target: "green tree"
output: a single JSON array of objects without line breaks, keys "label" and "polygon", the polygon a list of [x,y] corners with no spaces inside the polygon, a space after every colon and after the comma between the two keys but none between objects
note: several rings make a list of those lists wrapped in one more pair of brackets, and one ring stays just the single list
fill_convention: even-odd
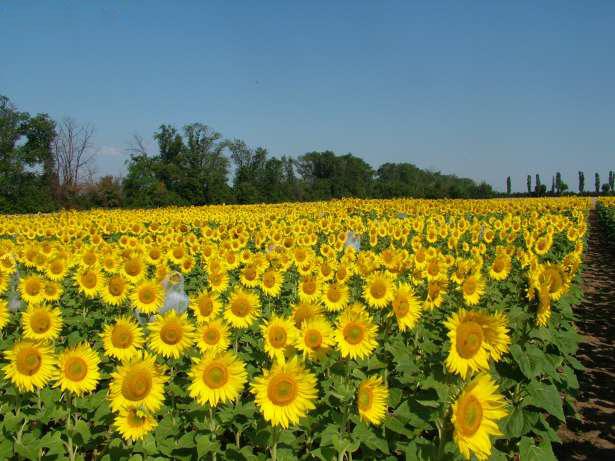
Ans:
[{"label": "green tree", "polygon": [[531,194],[532,190],[532,180],[531,175],[527,175],[527,193],[530,194]]},{"label": "green tree", "polygon": [[507,194],[510,195],[511,193],[511,188],[512,190],[511,183],[511,178],[512,177],[508,176],[506,182],[506,186]]},{"label": "green tree", "polygon": [[599,173],[596,172],[595,175],[595,193],[598,194],[600,193],[600,177]]},{"label": "green tree", "polygon": [[579,171],[578,174],[578,189],[580,194],[583,194],[584,192],[585,181],[584,178],[584,173],[581,171]]}]

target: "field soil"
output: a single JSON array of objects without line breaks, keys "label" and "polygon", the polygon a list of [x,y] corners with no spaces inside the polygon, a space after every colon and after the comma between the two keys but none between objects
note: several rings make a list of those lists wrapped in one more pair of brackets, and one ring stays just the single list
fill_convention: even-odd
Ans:
[{"label": "field soil", "polygon": [[584,338],[576,356],[587,369],[578,374],[580,388],[576,404],[579,420],[569,418],[566,425],[561,427],[558,434],[562,440],[562,445],[554,446],[558,460],[615,460],[615,267],[615,245],[609,243],[595,210],[590,210],[588,250],[585,257],[583,275],[584,300],[574,309],[578,319],[577,328]]}]

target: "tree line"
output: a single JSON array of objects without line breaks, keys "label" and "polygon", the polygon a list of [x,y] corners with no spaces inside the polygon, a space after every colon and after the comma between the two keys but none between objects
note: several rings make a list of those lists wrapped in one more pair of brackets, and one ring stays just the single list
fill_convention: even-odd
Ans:
[{"label": "tree line", "polygon": [[[532,175],[528,174],[526,179],[527,193],[517,194],[514,195],[535,196],[541,196],[571,194],[574,193],[562,179],[560,171],[556,173],[552,178],[551,186],[549,190],[546,184],[542,183],[539,174],[536,174],[534,183],[532,183]],[[615,171],[608,171],[608,181],[601,184],[600,175],[597,171],[594,175],[594,189],[585,190],[585,176],[583,171],[578,171],[578,183],[577,190],[579,195],[610,195],[615,193]],[[509,175],[506,180],[506,195],[512,195],[511,177]]]},{"label": "tree line", "polygon": [[175,205],[198,205],[228,203],[264,203],[325,200],[349,197],[366,198],[387,198],[406,197],[429,198],[484,198],[496,195],[490,185],[451,175],[421,169],[410,163],[385,163],[376,169],[356,155],[314,151],[296,157],[271,155],[265,147],[250,147],[241,139],[228,139],[206,125],[199,123],[188,124],[180,130],[171,125],[164,124],[153,134],[158,152],[148,152],[147,143],[137,135],[128,149],[130,153],[124,177],[105,176],[97,178],[93,168],[96,151],[93,141],[94,128],[89,125],[82,125],[69,118],[57,121],[45,114],[32,115],[18,110],[6,96],[0,96],[0,213],[46,212],[64,208],[86,209],[93,207],[153,207]]}]

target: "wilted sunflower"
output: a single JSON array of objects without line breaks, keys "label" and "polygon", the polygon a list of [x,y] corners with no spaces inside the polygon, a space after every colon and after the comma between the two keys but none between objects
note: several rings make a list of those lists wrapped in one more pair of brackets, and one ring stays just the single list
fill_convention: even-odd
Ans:
[{"label": "wilted sunflower", "polygon": [[318,394],[316,386],[316,376],[306,370],[302,363],[296,357],[285,363],[275,363],[270,370],[264,370],[263,375],[256,378],[250,389],[255,396],[255,400],[266,421],[270,422],[274,426],[281,426],[286,429],[291,424],[297,424],[302,417],[306,416],[309,411],[315,408],[314,402]]},{"label": "wilted sunflower", "polygon": [[115,418],[113,424],[124,440],[129,441],[137,441],[142,439],[148,434],[154,430],[158,424],[156,418],[146,411],[140,410],[135,407],[127,407],[119,409],[119,413]]},{"label": "wilted sunflower", "polygon": [[231,326],[238,329],[243,328],[247,328],[255,321],[259,314],[260,306],[258,296],[252,292],[247,291],[240,288],[234,291],[229,297],[228,306],[224,313],[224,318],[229,322]]},{"label": "wilted sunflower", "polygon": [[37,341],[53,341],[58,338],[63,324],[60,309],[41,306],[30,305],[22,315],[21,322],[25,338]]},{"label": "wilted sunflower", "polygon": [[19,283],[19,290],[22,298],[26,303],[31,304],[38,304],[43,301],[44,291],[44,280],[38,276],[34,275],[29,275],[22,278]]},{"label": "wilted sunflower", "polygon": [[506,324],[506,318],[501,314],[491,315],[480,312],[469,312],[462,309],[448,318],[444,323],[448,330],[448,334],[451,344],[450,350],[446,362],[447,367],[451,372],[459,374],[464,379],[469,371],[485,370],[489,368],[488,361],[490,356],[498,362],[502,354],[507,351],[510,341]]},{"label": "wilted sunflower", "polygon": [[196,335],[198,348],[204,353],[218,353],[226,350],[230,344],[229,331],[227,326],[223,320],[219,319],[214,319],[197,327]]},{"label": "wilted sunflower", "polygon": [[188,348],[193,345],[194,333],[194,327],[188,318],[186,313],[179,315],[173,310],[169,310],[166,314],[157,316],[154,321],[148,324],[149,335],[148,336],[148,344],[151,350],[157,354],[167,358],[179,358],[184,352]]},{"label": "wilted sunflower", "polygon": [[292,320],[275,316],[264,322],[261,328],[261,333],[264,339],[264,348],[266,353],[273,359],[284,361],[285,357],[285,353],[294,343],[298,334],[297,330]]},{"label": "wilted sunflower", "polygon": [[145,314],[154,314],[158,312],[164,301],[164,289],[159,283],[149,280],[145,280],[136,285],[130,297],[133,304],[139,311]]},{"label": "wilted sunflower", "polygon": [[216,318],[221,307],[221,304],[216,293],[205,290],[198,293],[195,297],[191,297],[189,305],[196,317],[197,323],[202,323],[209,322],[211,319]]},{"label": "wilted sunflower", "polygon": [[64,350],[58,357],[58,364],[57,381],[62,391],[69,391],[79,395],[91,392],[95,390],[100,378],[98,367],[100,360],[97,353],[86,343],[81,344]]},{"label": "wilted sunflower", "polygon": [[472,452],[480,460],[486,460],[491,455],[491,435],[502,435],[496,422],[507,415],[504,397],[498,393],[498,387],[489,375],[481,374],[468,384],[457,399],[452,408],[452,422],[454,426],[454,439],[461,453],[466,459],[470,459]]},{"label": "wilted sunflower", "polygon": [[236,400],[241,393],[247,379],[247,375],[244,364],[237,355],[231,352],[223,352],[219,354],[207,354],[199,361],[193,365],[189,375],[192,381],[189,387],[190,396],[196,400],[202,405],[208,404],[213,407],[217,406],[218,404]]},{"label": "wilted sunflower", "polygon": [[133,318],[125,316],[117,318],[114,324],[109,324],[105,326],[102,335],[104,351],[109,356],[124,361],[131,358],[137,354],[143,343],[143,334],[141,329],[137,323]]},{"label": "wilted sunflower", "polygon": [[421,307],[420,303],[416,297],[412,288],[410,285],[403,283],[397,287],[392,303],[393,311],[395,315],[400,332],[414,327],[421,313]]},{"label": "wilted sunflower", "polygon": [[112,374],[112,379],[109,385],[109,393],[110,405],[113,411],[118,411],[123,408],[128,408],[136,406],[151,412],[157,412],[161,407],[164,400],[164,385],[167,379],[155,361],[155,357],[146,353],[140,353],[120,365]]},{"label": "wilted sunflower", "polygon": [[363,289],[363,297],[368,305],[375,308],[382,308],[388,305],[392,300],[394,296],[394,289],[392,277],[386,272],[377,272],[370,275],[364,288]]},{"label": "wilted sunflower", "polygon": [[4,354],[9,363],[3,367],[4,375],[21,391],[31,391],[42,388],[46,384],[53,378],[56,360],[51,347],[28,341],[23,341],[14,344],[13,348],[4,352]]},{"label": "wilted sunflower", "polygon": [[357,395],[357,406],[361,420],[377,425],[380,425],[386,414],[388,397],[388,389],[380,376],[366,378],[360,383]]},{"label": "wilted sunflower", "polygon": [[324,356],[335,344],[334,332],[332,327],[326,319],[322,317],[313,317],[304,321],[301,326],[296,343],[296,347],[303,353],[304,357],[312,359],[318,359]]},{"label": "wilted sunflower", "polygon": [[337,345],[342,357],[358,358],[360,359],[368,357],[374,351],[377,346],[376,338],[377,332],[377,326],[373,323],[371,318],[361,305],[355,304],[346,309],[338,318],[335,333],[335,337]]}]

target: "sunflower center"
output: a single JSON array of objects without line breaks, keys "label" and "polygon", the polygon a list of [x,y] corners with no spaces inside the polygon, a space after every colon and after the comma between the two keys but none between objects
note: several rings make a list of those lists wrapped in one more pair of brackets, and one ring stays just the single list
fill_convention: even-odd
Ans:
[{"label": "sunflower center", "polygon": [[65,365],[64,369],[64,373],[67,378],[72,381],[80,381],[84,379],[87,373],[88,369],[86,362],[82,358],[78,357],[73,357],[68,359]]},{"label": "sunflower center", "polygon": [[474,435],[480,427],[482,421],[483,411],[481,404],[476,397],[472,395],[468,395],[459,403],[458,419],[461,432],[467,437]]},{"label": "sunflower center", "polygon": [[269,330],[268,335],[269,341],[272,346],[277,349],[281,348],[286,346],[287,339],[287,335],[286,331],[283,327],[277,326],[272,326]]},{"label": "sunflower center", "polygon": [[316,285],[315,281],[310,279],[311,280],[307,280],[304,282],[302,287],[305,294],[310,295],[314,294],[316,290]]},{"label": "sunflower center", "polygon": [[393,308],[395,313],[397,317],[403,317],[407,315],[410,309],[409,304],[407,299],[398,299],[393,304]]},{"label": "sunflower center", "polygon": [[339,302],[342,296],[341,290],[339,289],[337,285],[333,285],[331,286],[330,286],[327,292],[327,298],[332,302],[334,303]]},{"label": "sunflower center", "polygon": [[217,328],[207,328],[203,333],[203,341],[209,345],[216,345],[220,341],[221,335]]},{"label": "sunflower center", "polygon": [[364,339],[365,333],[364,329],[362,325],[356,322],[349,322],[343,329],[343,334],[346,341],[352,345],[358,344]]},{"label": "sunflower center", "polygon": [[429,298],[433,300],[437,298],[439,296],[440,292],[440,285],[437,283],[430,283],[428,287],[428,294]]},{"label": "sunflower center", "polygon": [[380,299],[384,297],[387,291],[387,288],[385,283],[381,280],[376,280],[371,284],[370,289],[371,296],[377,299]]},{"label": "sunflower center", "polygon": [[464,282],[463,287],[463,291],[466,296],[470,296],[474,294],[476,292],[477,286],[477,282],[475,278],[474,277],[470,277]]},{"label": "sunflower center", "polygon": [[321,334],[318,330],[314,329],[310,329],[305,332],[304,337],[305,344],[311,349],[317,349],[322,346],[323,339]]},{"label": "sunflower center", "polygon": [[228,381],[228,373],[226,368],[224,365],[217,363],[213,363],[208,365],[203,372],[203,380],[208,387],[212,389],[217,389],[225,385]]},{"label": "sunflower center", "polygon": [[125,266],[125,270],[128,275],[132,277],[137,276],[141,271],[141,266],[138,260],[130,260],[126,262]]},{"label": "sunflower center", "polygon": [[269,272],[268,272],[263,275],[263,284],[268,288],[272,288],[275,284],[275,277],[273,273]]},{"label": "sunflower center", "polygon": [[231,305],[231,310],[233,314],[239,317],[244,317],[248,315],[250,311],[250,305],[248,300],[242,297],[234,300]]},{"label": "sunflower center", "polygon": [[82,282],[85,287],[89,289],[95,288],[97,283],[97,279],[96,275],[92,272],[88,272],[82,277]]},{"label": "sunflower center", "polygon": [[42,363],[42,357],[39,351],[32,347],[28,347],[23,349],[18,352],[16,359],[16,365],[17,369],[21,374],[31,376],[37,373],[41,367]]},{"label": "sunflower center", "polygon": [[246,268],[244,272],[244,276],[247,280],[252,281],[256,278],[256,270],[253,266],[249,266],[251,267]]},{"label": "sunflower center", "polygon": [[212,313],[213,309],[213,303],[210,297],[208,296],[201,296],[199,299],[198,305],[201,315],[206,317],[210,315]]},{"label": "sunflower center", "polygon": [[297,398],[298,392],[298,387],[297,383],[293,377],[285,374],[275,376],[271,379],[267,387],[267,392],[269,400],[275,405],[282,406],[286,406],[292,403]]},{"label": "sunflower center", "polygon": [[25,290],[27,294],[31,296],[35,296],[39,294],[42,288],[40,281],[36,279],[31,279],[33,280],[28,280],[25,285]]},{"label": "sunflower center", "polygon": [[462,358],[467,359],[474,357],[481,347],[483,340],[483,332],[482,327],[477,323],[472,321],[468,321],[460,324],[457,329],[457,334],[456,345],[457,351]]},{"label": "sunflower center", "polygon": [[44,291],[47,296],[52,296],[56,294],[57,292],[56,286],[54,284],[50,283],[45,285]]},{"label": "sunflower center", "polygon": [[173,322],[172,323],[168,323],[163,326],[160,331],[160,337],[162,341],[166,344],[170,345],[174,345],[178,343],[182,340],[183,335],[183,331],[181,325],[177,323]]},{"label": "sunflower center", "polygon": [[373,394],[372,390],[365,386],[363,386],[359,389],[358,398],[358,406],[361,411],[365,411],[369,410],[372,406],[373,398]]},{"label": "sunflower center", "polygon": [[495,273],[499,273],[503,271],[505,263],[502,257],[497,257],[493,264],[492,268]]},{"label": "sunflower center", "polygon": [[109,283],[109,293],[114,296],[118,296],[122,294],[124,287],[124,285],[120,278],[113,278]]},{"label": "sunflower center", "polygon": [[429,274],[434,277],[438,275],[439,271],[439,265],[437,261],[433,261],[428,265],[428,269],[427,269]]},{"label": "sunflower center", "polygon": [[133,341],[133,336],[131,332],[126,328],[120,325],[116,325],[113,330],[111,336],[111,341],[114,347],[124,349],[130,347]]},{"label": "sunflower center", "polygon": [[63,264],[59,261],[55,261],[50,264],[50,272],[56,275],[60,274],[63,270]]},{"label": "sunflower center", "polygon": [[139,292],[139,299],[142,303],[147,304],[154,302],[155,298],[156,297],[153,289],[149,287],[144,287],[146,288],[142,288]]},{"label": "sunflower center", "polygon": [[124,379],[121,390],[124,398],[131,401],[140,401],[147,397],[152,388],[152,377],[151,373],[143,369],[136,369],[128,372]]},{"label": "sunflower center", "polygon": [[49,313],[45,311],[35,311],[32,315],[30,319],[30,325],[33,331],[39,334],[44,333],[48,331],[51,325],[51,319]]}]

